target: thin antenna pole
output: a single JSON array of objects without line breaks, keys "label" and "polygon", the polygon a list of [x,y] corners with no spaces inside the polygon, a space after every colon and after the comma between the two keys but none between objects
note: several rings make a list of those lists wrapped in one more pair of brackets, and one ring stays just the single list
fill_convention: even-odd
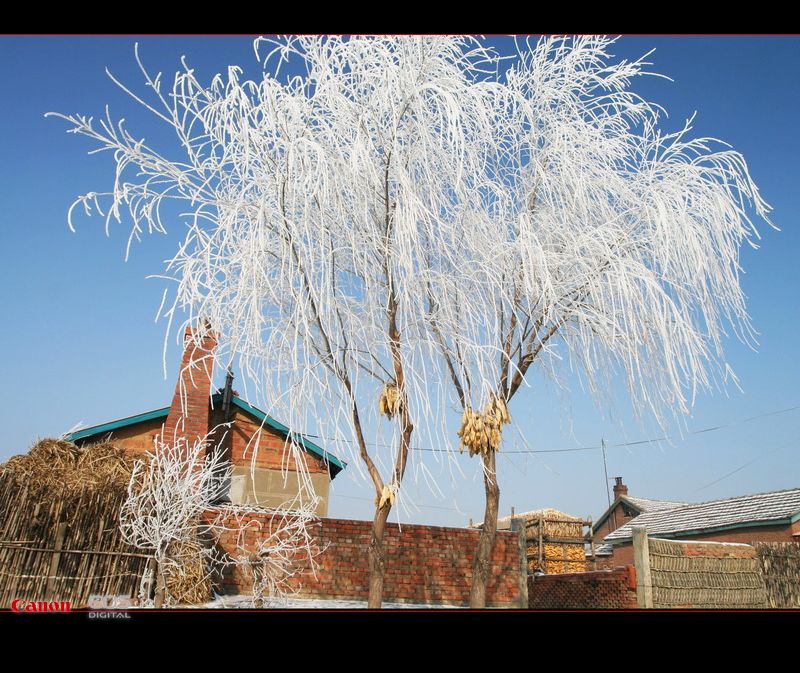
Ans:
[{"label": "thin antenna pole", "polygon": [[610,508],[611,502],[611,498],[609,488],[608,489],[609,481],[607,468],[606,451],[606,446],[604,438],[601,438],[601,443],[603,458],[604,469],[605,479],[605,488],[607,495],[608,505]]}]

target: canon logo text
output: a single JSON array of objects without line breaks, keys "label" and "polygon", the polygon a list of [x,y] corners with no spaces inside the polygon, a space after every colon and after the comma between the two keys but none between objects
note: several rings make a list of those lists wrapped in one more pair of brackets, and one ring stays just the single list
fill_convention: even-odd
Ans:
[{"label": "canon logo text", "polygon": [[20,599],[14,599],[11,604],[12,611],[17,612],[67,612],[71,611],[71,605],[70,601],[27,601]]}]

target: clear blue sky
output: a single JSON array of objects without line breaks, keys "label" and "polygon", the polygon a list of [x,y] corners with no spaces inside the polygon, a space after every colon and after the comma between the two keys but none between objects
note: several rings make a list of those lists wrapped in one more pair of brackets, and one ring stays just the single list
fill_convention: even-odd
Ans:
[{"label": "clear blue sky", "polygon": [[[183,235],[178,222],[169,236],[147,237],[123,264],[128,228],[116,225],[107,239],[101,218],[80,218],[76,234],[66,226],[66,212],[76,195],[110,186],[113,166],[110,155],[87,156],[88,142],[66,134],[63,122],[42,116],[49,111],[101,116],[107,103],[114,118],[125,117],[131,130],[156,144],[162,131],[103,74],[106,66],[126,82],[139,85],[132,47],[138,39],[144,62],[171,75],[183,54],[205,81],[230,64],[243,65],[252,77],[259,72],[249,37],[1,37],[0,176],[0,261],[4,274],[2,293],[5,320],[0,333],[4,380],[0,397],[3,433],[0,460],[25,451],[37,437],[59,434],[80,422],[90,425],[170,404],[179,353],[173,343],[168,354],[169,378],[162,377],[161,353],[165,324],[153,322],[164,286],[144,277],[157,272]],[[798,322],[799,184],[800,37],[622,37],[615,52],[628,59],[655,48],[653,69],[675,80],[640,79],[635,90],[669,110],[666,129],[675,129],[696,110],[695,133],[722,138],[744,154],[782,232],[764,229],[761,249],[743,251],[744,283],[753,320],[761,335],[758,353],[731,341],[727,353],[744,389],[699,399],[685,426],[689,431],[736,422],[735,426],[682,438],[674,427],[674,441],[608,449],[608,477],[622,475],[635,496],[694,501],[800,486],[800,410],[740,423],[741,419],[800,405],[800,370],[796,349]],[[511,453],[527,448],[513,431],[500,457],[501,513],[551,506],[578,515],[599,515],[607,504],[601,452],[596,450],[537,454]],[[512,408],[516,424],[532,449],[557,449],[622,443],[661,434],[653,424],[634,420],[622,395],[614,409],[599,411],[577,387],[565,399],[539,381],[533,393]],[[482,517],[483,493],[477,462],[461,457],[464,479],[439,475],[446,496],[440,499],[419,486],[420,509],[401,516],[402,520],[455,526]],[[371,519],[372,494],[348,469],[335,480],[329,515]],[[744,465],[743,469],[711,486],[705,486]]]}]

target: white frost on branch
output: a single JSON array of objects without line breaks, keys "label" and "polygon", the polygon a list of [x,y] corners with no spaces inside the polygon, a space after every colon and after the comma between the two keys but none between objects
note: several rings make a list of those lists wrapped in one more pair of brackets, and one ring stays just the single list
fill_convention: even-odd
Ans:
[{"label": "white frost on branch", "polygon": [[[128,494],[120,512],[120,527],[124,540],[135,547],[153,552],[157,575],[156,608],[171,600],[167,592],[167,577],[178,578],[189,576],[185,558],[178,556],[176,550],[188,545],[200,556],[194,560],[195,567],[212,568],[215,548],[203,543],[204,534],[210,531],[203,521],[204,512],[215,504],[224,493],[231,471],[221,452],[213,452],[206,457],[207,436],[190,444],[184,439],[166,442],[158,435],[154,443],[154,450],[148,453],[146,459],[135,461],[128,487]],[[148,604],[149,596],[139,596],[143,604]],[[143,587],[151,580],[147,576],[143,581]]]},{"label": "white frost on branch", "polygon": [[[175,598],[168,589],[171,582],[186,588],[186,582],[203,584],[238,566],[253,577],[252,599],[255,607],[263,607],[289,597],[297,588],[289,582],[301,571],[316,572],[316,556],[322,551],[314,542],[311,531],[319,498],[305,493],[275,509],[219,503],[226,494],[231,474],[230,466],[219,451],[205,452],[211,434],[190,444],[181,439],[168,443],[156,436],[154,451],[135,463],[128,488],[128,496],[121,509],[120,525],[124,540],[137,548],[153,552],[158,574],[156,606],[175,604]],[[252,518],[259,514],[269,530],[257,530],[258,540],[251,549],[245,543],[245,531],[261,526]],[[231,532],[236,538],[234,549],[224,550],[220,543],[220,537]],[[145,576],[142,583],[146,594],[149,590],[150,578]],[[141,595],[142,605],[149,605],[149,596]]]},{"label": "white frost on branch", "polygon": [[[453,428],[445,428],[453,399],[451,381],[457,377],[466,403],[481,409],[497,391],[509,396],[539,371],[554,375],[564,367],[564,355],[585,373],[594,394],[604,400],[610,376],[622,374],[637,410],[686,412],[698,391],[724,383],[731,374],[722,350],[727,329],[746,342],[754,341],[739,280],[739,246],[758,237],[751,216],[768,222],[768,211],[741,155],[714,139],[691,139],[691,121],[674,134],[661,131],[662,110],[633,93],[631,85],[649,63],[614,60],[609,37],[551,37],[519,43],[516,58],[500,59],[479,40],[461,37],[281,37],[256,42],[265,70],[261,81],[245,80],[236,66],[204,86],[187,65],[168,89],[142,65],[148,95],[120,86],[174,130],[182,155],[174,161],[139,140],[108,114],[98,124],[83,115],[62,116],[75,132],[113,152],[117,170],[113,191],[78,199],[86,209],[103,207],[107,221],[129,215],[134,239],[146,231],[166,231],[159,207],[174,199],[190,209],[188,234],[166,270],[176,287],[168,317],[185,308],[191,321],[208,318],[230,356],[239,355],[248,383],[293,427],[317,426],[322,442],[342,447],[382,441],[376,399],[395,371],[385,318],[394,296],[409,408],[418,441],[455,447]],[[378,453],[377,468],[386,484],[391,464]],[[296,61],[300,75],[280,76],[279,68]]]},{"label": "white frost on branch", "polygon": [[[318,521],[315,511],[317,502],[297,498],[282,504],[278,509],[226,506],[218,509],[218,514],[213,524],[214,535],[218,538],[225,530],[236,533],[236,542],[233,550],[225,554],[222,567],[227,569],[237,567],[252,580],[251,601],[254,608],[267,608],[282,605],[299,591],[301,584],[292,579],[303,573],[315,576],[318,568],[317,557],[326,550],[315,539],[313,533]],[[258,538],[254,545],[248,545],[244,536],[251,528]],[[261,519],[253,519],[253,514],[261,514]]]}]

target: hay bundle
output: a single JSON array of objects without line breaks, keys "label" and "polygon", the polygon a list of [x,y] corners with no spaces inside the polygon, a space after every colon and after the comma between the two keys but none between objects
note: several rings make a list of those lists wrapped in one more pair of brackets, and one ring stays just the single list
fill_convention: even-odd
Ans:
[{"label": "hay bundle", "polygon": [[206,548],[195,535],[193,538],[173,542],[169,549],[167,561],[165,565],[165,577],[166,589],[171,599],[170,603],[187,604],[201,604],[207,602],[211,596],[212,585],[209,572],[207,568]]},{"label": "hay bundle", "polygon": [[126,456],[124,450],[108,442],[87,445],[82,447],[61,439],[45,438],[33,445],[27,454],[14,456],[0,467],[4,472],[12,474],[16,481],[34,489],[45,491],[51,490],[66,494],[78,494],[88,490],[108,491],[125,489],[132,473],[134,460]]},{"label": "hay bundle", "polygon": [[390,420],[400,412],[401,404],[401,397],[399,389],[393,380],[384,384],[379,400],[378,405],[380,415],[385,415]]},{"label": "hay bundle", "polygon": [[[65,440],[48,438],[33,445],[27,454],[15,456],[0,466],[0,473],[10,476],[16,484],[25,487],[29,495],[39,502],[58,503],[60,515],[71,526],[80,519],[82,505],[88,496],[94,503],[104,503],[101,509],[105,521],[118,521],[136,461],[147,460],[147,456],[127,457],[123,449],[107,442],[78,446]],[[173,603],[202,603],[207,601],[211,593],[211,582],[206,564],[207,550],[196,534],[186,539],[172,542],[164,568],[166,589]],[[142,488],[147,470],[139,470],[135,488]],[[50,521],[43,521],[41,526],[52,525]],[[14,506],[14,501],[8,499],[9,506]],[[34,519],[30,525],[38,525]],[[152,549],[143,545],[140,549]]]},{"label": "hay bundle", "polygon": [[492,395],[484,411],[479,413],[466,406],[463,414],[461,426],[457,433],[460,438],[460,451],[463,452],[464,448],[468,448],[471,457],[477,454],[487,455],[491,451],[499,450],[501,442],[503,425],[509,423],[511,419],[505,400],[499,397]]},{"label": "hay bundle", "polygon": [[800,608],[800,541],[796,542],[758,542],[752,543],[757,551],[762,573],[765,583],[770,608]]}]

